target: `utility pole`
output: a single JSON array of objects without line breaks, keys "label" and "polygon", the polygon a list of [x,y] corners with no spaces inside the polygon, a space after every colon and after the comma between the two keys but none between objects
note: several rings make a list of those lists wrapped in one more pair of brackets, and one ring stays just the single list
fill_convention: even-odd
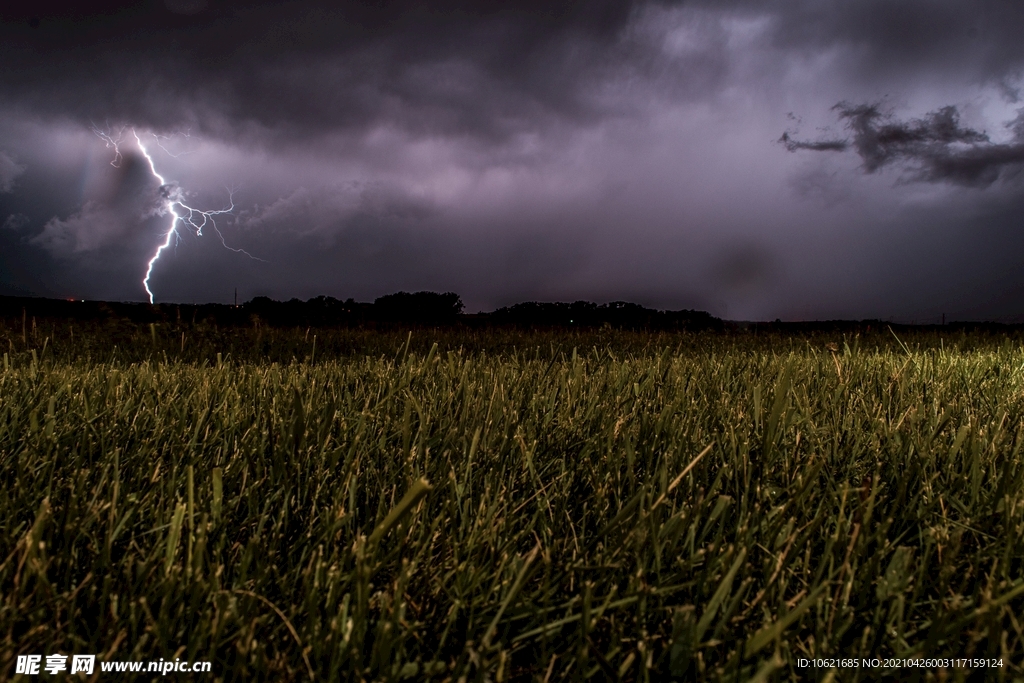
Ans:
[{"label": "utility pole", "polygon": [[236,309],[238,305],[237,302],[237,286],[234,291],[234,306]]}]

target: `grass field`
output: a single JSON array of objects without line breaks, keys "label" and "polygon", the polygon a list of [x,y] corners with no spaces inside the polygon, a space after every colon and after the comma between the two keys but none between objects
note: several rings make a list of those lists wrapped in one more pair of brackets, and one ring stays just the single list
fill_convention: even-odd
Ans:
[{"label": "grass field", "polygon": [[[17,323],[0,328],[0,482],[0,678],[11,677],[17,654],[96,653],[101,660],[210,659],[213,671],[196,679],[255,680],[802,680],[1022,678],[1024,654],[1024,351],[1018,338],[964,333],[781,336],[741,334],[646,335],[624,332],[557,333],[457,331],[382,332],[42,325],[30,332]],[[1002,667],[886,668],[885,658],[1002,659]],[[799,658],[883,659],[877,669],[801,669]]]}]

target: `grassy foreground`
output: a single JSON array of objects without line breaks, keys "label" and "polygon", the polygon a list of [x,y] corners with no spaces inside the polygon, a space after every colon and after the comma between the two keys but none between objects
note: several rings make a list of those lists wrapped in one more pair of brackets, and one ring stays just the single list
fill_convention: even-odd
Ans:
[{"label": "grassy foreground", "polygon": [[[95,338],[90,357],[11,351],[0,371],[0,678],[11,677],[17,654],[96,653],[100,659],[212,660],[211,680],[666,680],[796,680],[979,676],[1010,680],[1024,676],[1024,460],[1024,351],[1016,344],[964,339],[955,347],[930,335],[907,344],[825,346],[825,340],[695,335],[623,342],[627,335],[571,350],[564,339],[526,338],[520,348],[492,344],[489,351],[430,345],[432,332],[418,332],[420,347],[392,343],[389,353],[297,352],[290,361],[177,358],[163,350],[146,360],[111,357]],[[798,667],[798,658],[1002,658],[1002,668],[816,670]]]}]

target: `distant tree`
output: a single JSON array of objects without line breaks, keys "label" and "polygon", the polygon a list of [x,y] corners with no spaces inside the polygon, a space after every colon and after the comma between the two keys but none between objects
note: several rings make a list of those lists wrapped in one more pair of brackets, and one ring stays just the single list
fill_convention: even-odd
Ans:
[{"label": "distant tree", "polygon": [[453,292],[438,293],[423,291],[412,293],[402,291],[377,298],[374,302],[373,309],[374,318],[384,322],[419,324],[449,324],[455,322],[464,309],[464,305],[459,295]]},{"label": "distant tree", "polygon": [[721,321],[702,311],[663,311],[646,308],[637,304],[621,301],[600,305],[586,301],[577,301],[572,303],[556,302],[526,302],[498,309],[487,316],[488,321],[501,325],[513,325],[521,327],[609,327],[625,329],[670,330],[681,330],[709,329],[718,326]]}]

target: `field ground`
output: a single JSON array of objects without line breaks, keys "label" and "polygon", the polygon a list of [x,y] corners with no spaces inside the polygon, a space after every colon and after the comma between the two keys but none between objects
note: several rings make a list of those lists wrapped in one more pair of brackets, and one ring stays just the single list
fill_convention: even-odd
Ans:
[{"label": "field ground", "polygon": [[[210,680],[695,680],[733,680],[1022,679],[1024,655],[1024,350],[1019,337],[961,332],[778,335],[446,331],[379,332],[44,323],[26,330],[19,319],[0,326],[0,639],[0,678],[10,677],[17,654],[96,653],[101,660],[211,660]],[[999,667],[802,669],[800,658],[995,658]]]}]

